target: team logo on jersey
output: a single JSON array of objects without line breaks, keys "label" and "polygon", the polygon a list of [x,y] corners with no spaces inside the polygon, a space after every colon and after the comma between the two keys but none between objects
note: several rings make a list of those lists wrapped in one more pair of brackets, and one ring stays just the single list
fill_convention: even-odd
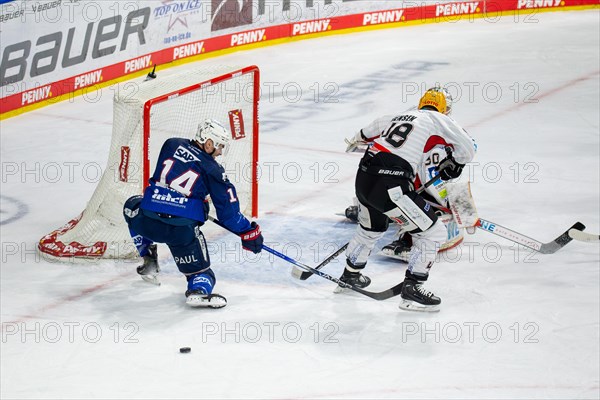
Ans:
[{"label": "team logo on jersey", "polygon": [[187,149],[181,146],[179,146],[176,150],[173,156],[176,159],[185,163],[197,161],[200,161],[196,156]]},{"label": "team logo on jersey", "polygon": [[232,136],[232,140],[237,140],[245,138],[245,133],[243,117],[242,111],[243,110],[239,109],[229,111],[229,118]]}]

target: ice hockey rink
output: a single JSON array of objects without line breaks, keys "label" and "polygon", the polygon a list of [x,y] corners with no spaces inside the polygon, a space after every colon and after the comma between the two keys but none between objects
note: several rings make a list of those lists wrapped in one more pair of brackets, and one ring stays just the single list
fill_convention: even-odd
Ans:
[{"label": "ice hockey rink", "polygon": [[[205,227],[217,280],[215,291],[228,297],[228,306],[219,310],[188,309],[184,300],[185,283],[165,247],[159,247],[163,283],[159,288],[141,281],[134,270],[138,262],[50,263],[35,253],[37,240],[81,213],[94,190],[107,160],[112,124],[112,91],[104,88],[97,97],[63,102],[1,122],[2,187],[1,346],[1,398],[511,398],[600,398],[599,278],[600,248],[597,243],[572,242],[555,254],[540,255],[483,231],[466,237],[466,244],[439,259],[426,286],[443,299],[440,313],[412,313],[398,309],[399,298],[379,302],[357,294],[333,294],[334,284],[317,276],[301,282],[290,275],[291,265],[264,252],[258,257],[239,251],[239,239],[209,224]],[[331,36],[230,54],[200,63],[260,66],[263,89],[260,110],[260,222],[267,245],[312,266],[349,240],[356,227],[337,214],[352,203],[354,177],[360,154],[345,154],[344,139],[377,117],[415,106],[422,91],[437,82],[449,85],[457,96],[452,116],[478,141],[478,153],[468,175],[480,216],[547,243],[579,220],[593,233],[600,231],[600,22],[598,9],[492,20],[478,19]],[[401,283],[407,265],[375,254],[366,269],[375,292]],[[343,268],[343,256],[323,269],[338,278]],[[393,240],[395,231],[391,227],[377,248]],[[158,79],[193,64],[158,72]],[[184,345],[192,348],[188,355],[178,352]]]}]

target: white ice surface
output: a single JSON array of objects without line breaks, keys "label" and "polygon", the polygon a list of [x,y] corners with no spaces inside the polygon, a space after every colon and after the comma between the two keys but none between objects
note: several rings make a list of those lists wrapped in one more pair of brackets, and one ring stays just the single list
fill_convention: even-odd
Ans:
[{"label": "white ice surface", "polygon": [[[55,264],[40,260],[34,250],[38,239],[80,213],[96,186],[98,170],[105,167],[111,132],[111,90],[104,89],[96,102],[78,98],[1,122],[2,199],[1,340],[1,398],[600,398],[599,308],[599,245],[573,242],[554,255],[537,255],[481,231],[466,239],[471,243],[434,265],[427,288],[443,298],[442,312],[430,315],[399,311],[397,298],[380,302],[358,295],[333,295],[334,284],[315,276],[301,283],[290,276],[291,265],[263,254],[257,259],[239,251],[238,239],[211,226],[206,229],[218,282],[215,291],[228,297],[229,305],[219,311],[188,309],[184,303],[185,283],[164,246],[159,248],[163,272],[161,288],[148,285],[135,276],[135,263]],[[465,21],[328,37],[233,54],[203,63],[257,64],[274,92],[262,92],[260,159],[271,166],[260,181],[260,221],[267,244],[313,266],[351,238],[354,227],[335,215],[352,202],[354,176],[359,154],[345,154],[343,139],[376,117],[415,105],[421,90],[438,82],[453,82],[462,92],[454,106],[454,117],[477,139],[480,149],[472,169],[471,186],[481,216],[547,243],[576,221],[583,221],[591,233],[600,231],[599,49],[600,23],[598,10],[534,15],[534,20]],[[406,265],[374,255],[366,269],[377,292],[401,282]],[[342,256],[324,269],[337,278],[344,267]],[[294,85],[302,87],[301,100],[294,102]],[[192,346],[191,354],[179,354],[181,346]],[[392,228],[379,245],[394,238]]]}]

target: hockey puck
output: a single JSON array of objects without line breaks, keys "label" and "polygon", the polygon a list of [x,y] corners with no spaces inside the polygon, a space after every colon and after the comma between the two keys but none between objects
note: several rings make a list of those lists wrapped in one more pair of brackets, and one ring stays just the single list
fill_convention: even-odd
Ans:
[{"label": "hockey puck", "polygon": [[183,347],[179,349],[180,353],[189,353],[191,352],[191,348],[189,347]]}]

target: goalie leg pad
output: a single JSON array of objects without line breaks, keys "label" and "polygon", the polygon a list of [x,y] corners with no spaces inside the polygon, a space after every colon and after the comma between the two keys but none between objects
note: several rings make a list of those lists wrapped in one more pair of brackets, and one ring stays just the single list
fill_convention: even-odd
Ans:
[{"label": "goalie leg pad", "polygon": [[436,222],[438,218],[431,206],[420,195],[413,191],[411,191],[405,194],[399,185],[388,190],[389,197],[397,207],[389,210],[385,213],[389,218],[393,219],[401,225],[404,231],[413,233],[426,231]]}]

